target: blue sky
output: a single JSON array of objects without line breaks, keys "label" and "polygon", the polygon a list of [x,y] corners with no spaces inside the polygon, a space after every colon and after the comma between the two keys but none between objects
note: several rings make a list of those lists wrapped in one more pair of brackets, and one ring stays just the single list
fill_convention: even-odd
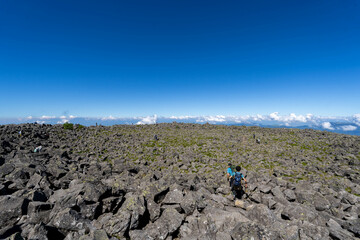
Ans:
[{"label": "blue sky", "polygon": [[105,116],[128,117],[153,115],[166,116],[242,115],[270,114],[276,112],[286,115],[292,113],[305,115],[309,113],[321,116],[350,116],[360,113],[360,1],[338,1],[172,1],[25,1],[1,0],[0,5],[0,118],[72,115],[86,117],[100,117]]}]

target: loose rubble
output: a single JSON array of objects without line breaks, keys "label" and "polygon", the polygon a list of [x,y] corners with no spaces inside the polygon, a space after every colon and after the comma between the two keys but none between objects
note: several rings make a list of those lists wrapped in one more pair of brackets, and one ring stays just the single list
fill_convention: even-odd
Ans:
[{"label": "loose rubble", "polygon": [[[21,124],[0,126],[0,239],[67,239],[87,240],[126,239],[225,239],[262,239],[360,239],[360,137],[311,130],[285,129],[269,129],[257,127],[231,126],[168,123],[170,124],[99,126],[85,127],[75,124],[73,129],[64,129],[62,125]],[[234,201],[225,174],[228,162],[242,166],[242,171],[249,183],[243,198]]]}]

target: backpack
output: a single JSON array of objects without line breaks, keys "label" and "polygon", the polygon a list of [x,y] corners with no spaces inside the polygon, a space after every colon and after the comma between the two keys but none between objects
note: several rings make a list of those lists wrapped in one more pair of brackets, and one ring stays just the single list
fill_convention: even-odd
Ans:
[{"label": "backpack", "polygon": [[241,180],[243,177],[243,175],[241,173],[237,172],[235,172],[233,183],[233,188],[236,190],[240,190],[241,188]]}]

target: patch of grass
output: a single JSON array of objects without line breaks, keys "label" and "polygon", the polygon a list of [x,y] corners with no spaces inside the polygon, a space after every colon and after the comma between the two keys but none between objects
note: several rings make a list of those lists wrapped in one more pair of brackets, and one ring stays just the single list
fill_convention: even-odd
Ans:
[{"label": "patch of grass", "polygon": [[80,129],[78,130],[83,129],[86,127],[80,124],[76,124],[76,129]]},{"label": "patch of grass", "polygon": [[73,130],[74,128],[74,124],[66,122],[66,123],[63,124],[63,128],[67,130]]}]

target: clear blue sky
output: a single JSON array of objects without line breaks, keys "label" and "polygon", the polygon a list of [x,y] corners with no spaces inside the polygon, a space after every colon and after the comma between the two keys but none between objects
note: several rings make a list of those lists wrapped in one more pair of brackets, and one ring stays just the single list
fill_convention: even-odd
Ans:
[{"label": "clear blue sky", "polygon": [[359,0],[275,1],[196,1],[190,0],[168,1],[85,1],[61,0],[54,1],[0,0],[0,117],[17,117],[72,114],[78,116],[143,116],[153,114],[165,116],[178,115],[228,115],[267,114],[272,112],[304,114],[308,113],[327,116],[351,115],[360,112],[360,4]]}]

